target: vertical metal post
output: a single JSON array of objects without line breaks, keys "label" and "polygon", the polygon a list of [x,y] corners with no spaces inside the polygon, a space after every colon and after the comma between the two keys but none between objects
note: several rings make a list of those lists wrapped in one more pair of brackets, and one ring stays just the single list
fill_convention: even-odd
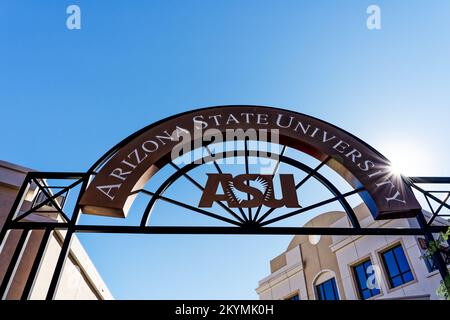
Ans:
[{"label": "vertical metal post", "polygon": [[67,257],[69,253],[70,246],[72,238],[73,232],[72,228],[67,230],[67,231],[57,262],[50,284],[49,288],[47,293],[46,300],[52,300],[55,298],[60,279],[65,263]]},{"label": "vertical metal post", "polygon": [[86,174],[83,178],[83,182],[78,195],[77,199],[69,225],[66,236],[63,243],[51,281],[46,297],[46,300],[52,300],[55,298],[57,290],[61,276],[67,257],[69,254],[70,245],[72,240],[73,234],[75,231],[81,208],[80,210],[79,202],[87,187],[89,179],[89,174]]},{"label": "vertical metal post", "polygon": [[26,300],[30,298],[36,279],[37,275],[39,271],[48,245],[50,236],[52,232],[52,229],[46,228],[39,247],[31,269],[26,282],[24,289],[22,293],[21,300]]},{"label": "vertical metal post", "polygon": [[5,300],[14,277],[22,256],[28,240],[29,239],[30,231],[29,229],[24,229],[20,237],[17,245],[12,256],[8,267],[0,286],[0,296],[2,300]]},{"label": "vertical metal post", "polygon": [[[443,280],[445,281],[445,279],[449,274],[446,263],[445,262],[440,252],[435,252],[433,255],[433,259],[436,265]],[[417,220],[419,224],[419,225],[424,232],[424,236],[428,244],[431,241],[435,241],[433,234],[429,231],[428,226],[428,225],[425,218],[424,217],[422,212],[419,212],[417,216]]]}]

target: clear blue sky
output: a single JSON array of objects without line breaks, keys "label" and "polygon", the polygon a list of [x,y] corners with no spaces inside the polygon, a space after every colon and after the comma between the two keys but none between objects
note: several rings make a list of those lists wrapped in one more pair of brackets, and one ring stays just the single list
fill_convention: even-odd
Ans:
[{"label": "clear blue sky", "polygon": [[[449,0],[415,1],[232,1],[18,1],[0,0],[0,159],[45,171],[84,171],[115,143],[144,126],[164,117],[198,107],[229,104],[255,104],[279,106],[315,116],[342,127],[363,139],[403,167],[405,173],[413,175],[450,175],[448,140],[450,136],[450,4]],[[256,298],[257,281],[269,272],[268,261],[286,248],[290,237],[158,236],[102,236],[82,236],[82,241],[116,298]],[[66,7],[71,4],[80,5],[82,14],[82,30],[66,29]],[[370,31],[366,28],[366,9],[372,3],[381,7],[382,30]]]}]

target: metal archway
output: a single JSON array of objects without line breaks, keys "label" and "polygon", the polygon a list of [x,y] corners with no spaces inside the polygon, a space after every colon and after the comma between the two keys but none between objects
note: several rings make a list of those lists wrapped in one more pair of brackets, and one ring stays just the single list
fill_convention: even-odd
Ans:
[{"label": "metal archway", "polygon": [[[357,179],[351,192],[343,193],[328,179],[318,171],[333,162],[333,169],[338,168],[338,173],[357,178],[358,173],[352,174],[352,170],[341,171],[347,164],[335,155],[322,152],[311,141],[309,146],[303,141],[294,140],[294,147],[320,160],[316,167],[311,167],[298,160],[285,155],[286,148],[292,146],[293,138],[286,132],[281,144],[283,148],[278,158],[274,173],[280,163],[285,164],[304,172],[307,176],[295,185],[300,186],[312,177],[333,194],[332,198],[312,204],[271,219],[267,219],[276,209],[271,208],[262,214],[260,204],[254,216],[244,214],[241,207],[237,213],[223,203],[218,204],[232,216],[228,218],[165,196],[164,193],[178,178],[185,177],[200,190],[204,187],[189,175],[191,171],[205,163],[213,163],[216,169],[222,173],[206,143],[200,147],[208,149],[209,154],[201,164],[193,163],[180,167],[167,157],[167,153],[162,153],[156,162],[159,169],[169,164],[176,170],[153,193],[141,187],[128,193],[126,197],[132,197],[139,193],[145,194],[151,197],[143,214],[140,224],[135,226],[97,225],[79,223],[80,215],[83,211],[83,198],[95,179],[122,150],[151,130],[170,121],[178,121],[180,114],[158,122],[133,134],[114,147],[103,156],[86,173],[38,172],[29,172],[19,192],[4,226],[0,233],[0,243],[3,248],[10,230],[22,230],[22,234],[0,286],[0,296],[5,298],[19,262],[21,253],[32,230],[44,230],[44,234],[22,295],[22,299],[28,299],[30,294],[51,233],[57,229],[65,230],[66,233],[47,294],[47,299],[54,299],[63,267],[68,255],[72,236],[76,233],[186,234],[280,234],[287,235],[310,234],[335,235],[422,235],[429,241],[434,241],[433,233],[444,231],[445,227],[432,225],[442,208],[450,209],[448,201],[450,196],[442,200],[419,186],[421,184],[450,183],[450,178],[401,178],[401,184],[409,189],[413,188],[426,196],[427,201],[431,199],[439,204],[439,208],[435,211],[431,207],[433,216],[426,222],[421,210],[415,210],[414,215],[418,222],[420,228],[362,228],[346,198],[359,193],[368,206],[377,204],[373,197],[373,189],[369,195],[366,185]],[[148,218],[157,201],[164,201],[228,223],[232,226],[156,226],[148,225]],[[308,227],[271,227],[272,223],[315,209],[332,202],[339,202],[346,213],[351,224],[352,228]],[[32,222],[26,220],[27,216],[49,206],[59,215],[60,220],[51,222]],[[252,152],[248,148],[248,140],[244,140],[245,150],[236,150],[231,154],[223,152],[215,155],[220,158],[245,156],[245,173],[249,173],[248,159]],[[337,131],[336,135],[343,134],[356,143],[386,164],[387,160],[372,148],[357,138],[344,131]],[[67,192],[76,190],[76,198],[72,212],[67,212],[64,207]],[[29,188],[36,188],[36,192],[30,208],[23,210],[23,204]],[[434,258],[443,277],[448,274],[445,263],[440,254],[435,254]],[[51,180],[67,182],[65,186],[52,186],[45,182]],[[193,111],[204,113],[218,107]],[[338,128],[324,122],[329,130]],[[271,108],[271,112],[281,112],[282,109]],[[191,111],[180,116],[193,116]],[[266,107],[244,106],[251,109]],[[408,208],[404,216],[411,216]],[[234,110],[228,106],[222,108]]]}]

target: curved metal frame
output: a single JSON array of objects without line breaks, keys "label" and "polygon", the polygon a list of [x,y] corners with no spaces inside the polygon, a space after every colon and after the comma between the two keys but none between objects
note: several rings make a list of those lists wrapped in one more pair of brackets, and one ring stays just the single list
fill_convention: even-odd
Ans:
[{"label": "curved metal frame", "polygon": [[[130,135],[108,151],[85,173],[28,172],[28,173],[13,205],[3,228],[0,232],[0,252],[6,242],[10,229],[22,230],[22,235],[0,285],[0,298],[5,299],[31,230],[45,230],[44,234],[22,295],[22,299],[28,299],[51,234],[56,229],[64,229],[66,233],[47,294],[46,299],[54,299],[61,274],[68,255],[73,234],[78,232],[99,233],[172,234],[250,234],[258,235],[269,234],[291,235],[302,234],[343,235],[423,235],[427,241],[434,241],[433,233],[444,231],[447,227],[431,225],[442,208],[450,209],[450,205],[446,201],[450,199],[450,190],[444,202],[416,185],[420,183],[450,183],[450,178],[408,178],[407,183],[427,197],[440,204],[438,210],[432,211],[433,215],[430,221],[426,221],[421,211],[416,217],[420,228],[362,228],[353,210],[345,198],[365,191],[362,188],[343,194],[325,177],[317,171],[326,164],[329,158],[325,159],[316,168],[312,168],[296,160],[284,155],[285,147],[279,156],[275,171],[281,163],[285,163],[305,172],[307,176],[295,186],[299,187],[310,178],[314,178],[329,190],[335,197],[295,211],[267,220],[274,209],[270,209],[259,217],[262,205],[257,210],[254,217],[250,208],[247,216],[240,207],[240,216],[223,204],[219,203],[235,220],[203,210],[164,196],[164,192],[178,179],[184,176],[200,189],[204,188],[187,174],[200,165],[192,163],[180,168],[172,162],[168,162],[177,170],[154,193],[143,189],[136,191],[152,196],[145,210],[139,226],[83,225],[77,224],[81,213],[79,202],[89,183],[90,179],[115,152],[134,138],[153,127],[174,118],[194,111],[187,111],[156,122]],[[27,222],[21,220],[44,204],[40,203],[24,214],[18,215],[30,184],[38,179],[71,179],[75,181],[54,194],[45,192],[48,202],[55,204],[55,198],[81,184],[72,215],[67,215],[62,207],[57,209],[64,218],[65,222]],[[158,200],[162,200],[232,224],[231,227],[146,226],[151,212]],[[270,224],[335,201],[339,201],[353,226],[349,228],[309,227],[269,227]],[[433,257],[443,278],[449,274],[440,254],[436,253]],[[380,153],[355,136],[339,128],[378,154],[384,158]],[[245,140],[246,173],[249,169],[247,158],[249,154],[247,142]],[[196,111],[207,110],[215,107],[193,110]],[[220,172],[220,168],[214,160],[215,167]],[[227,153],[218,154],[223,158]],[[211,151],[205,146],[211,156]]]},{"label": "curved metal frame", "polygon": [[[328,200],[326,200],[324,204],[332,202],[339,201],[346,213],[353,227],[360,229],[360,224],[353,210],[347,201],[345,197],[364,191],[363,188],[357,189],[345,195],[344,195],[326,178],[317,171],[329,160],[327,159],[314,169],[296,160],[280,154],[279,156],[278,163],[286,163],[308,174],[301,182],[296,185],[296,190],[310,178],[314,178],[327,188],[335,197]],[[208,162],[215,161],[205,157],[201,159],[203,163],[191,163],[179,169],[162,183],[155,193],[154,192],[144,212],[141,222],[141,227],[146,226],[152,210],[158,200],[169,200],[166,198],[162,197],[163,193],[176,181],[180,178],[187,175],[188,172]],[[260,226],[264,226],[316,208],[323,205],[322,202],[314,205],[296,210],[276,218],[266,221],[264,221],[275,209],[270,209],[257,220],[255,215],[255,220],[250,219],[250,216],[243,224],[241,219],[232,211],[234,217],[239,219],[241,223],[220,216],[199,208],[188,208],[190,209],[226,222],[240,226],[245,225]],[[226,152],[221,152],[214,155],[221,159],[226,158],[230,154]],[[249,156],[248,150],[244,150],[246,158]]]},{"label": "curved metal frame", "polygon": [[92,174],[103,165],[114,155],[116,151],[120,149],[135,138],[154,127],[155,127],[163,123],[181,116],[191,113],[210,110],[218,108],[237,107],[257,107],[270,108],[276,110],[294,113],[300,116],[306,116],[312,119],[320,121],[341,131],[350,136],[361,143],[366,147],[371,150],[382,158],[387,159],[384,155],[361,139],[353,134],[326,121],[298,112],[287,109],[277,107],[256,105],[223,105],[219,106],[213,106],[195,109],[176,114],[165,118],[151,124],[131,134],[111,148],[104,154],[88,169],[87,173]]},{"label": "curved metal frame", "polygon": [[[60,254],[57,261],[48,291],[46,299],[54,299],[63,268],[69,253],[72,236],[76,233],[120,233],[143,234],[204,234],[253,235],[313,235],[317,234],[326,235],[397,235],[424,236],[427,241],[434,241],[433,234],[446,230],[445,226],[430,225],[438,213],[433,213],[432,219],[427,222],[421,212],[417,217],[420,228],[362,228],[357,224],[350,228],[320,227],[274,227],[266,226],[276,221],[269,220],[264,223],[263,215],[259,219],[255,216],[253,220],[260,220],[260,224],[250,223],[236,215],[237,221],[229,219],[225,222],[233,223],[234,227],[147,226],[143,218],[140,226],[82,225],[78,224],[80,213],[78,202],[86,187],[92,174],[86,173],[60,173],[30,172],[25,179],[3,228],[0,232],[0,249],[6,243],[9,230],[23,230],[21,239],[14,253],[0,286],[0,298],[5,299],[30,232],[34,230],[45,230],[44,235],[33,263],[21,299],[28,299],[30,295],[41,262],[45,253],[50,236],[55,229],[66,230],[66,235],[63,240]],[[24,216],[16,217],[26,194],[28,187],[33,180],[46,178],[51,179],[76,180],[47,200],[51,203],[59,194],[81,185],[74,210],[68,221],[59,223],[25,222],[21,220]],[[356,189],[349,193],[343,194],[336,190],[333,184],[317,172],[326,160],[314,169],[291,158],[281,155],[278,164],[282,162],[294,166],[307,173],[307,177],[313,177],[326,186],[330,187],[332,192],[336,197],[309,207],[298,209],[296,214],[309,210],[321,205],[335,201],[342,201],[341,205],[350,209],[348,214],[351,221],[356,218],[352,209],[345,200],[347,196],[364,191]],[[164,191],[178,179],[183,176],[198,184],[187,173],[201,164],[189,164],[181,168],[172,164],[177,171],[164,182],[155,193],[144,190],[137,190],[152,197],[146,211],[150,212],[157,200],[162,200],[186,207],[187,205],[163,196]],[[416,183],[450,183],[450,178],[422,178],[409,178],[413,187],[435,201],[439,200],[430,193],[418,187]],[[442,277],[446,277],[448,273],[445,262],[439,253],[435,253],[434,258]],[[450,208],[448,203],[441,201],[440,207]],[[187,207],[198,212],[199,208]],[[209,212],[202,213],[211,216]]]}]

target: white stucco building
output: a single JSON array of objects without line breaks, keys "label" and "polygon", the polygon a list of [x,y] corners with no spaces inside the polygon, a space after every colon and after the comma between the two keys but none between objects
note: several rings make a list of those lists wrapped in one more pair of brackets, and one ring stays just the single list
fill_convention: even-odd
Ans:
[{"label": "white stucco building", "polygon": [[[419,237],[405,236],[295,236],[285,251],[270,262],[271,274],[260,281],[256,290],[260,299],[269,300],[277,299],[312,300],[339,299],[343,300],[368,299],[438,299],[436,292],[441,280],[439,272],[435,269],[431,260],[422,259],[423,250],[419,243]],[[381,221],[374,221],[366,206],[362,204],[354,209],[362,227],[419,227],[414,219],[405,219]],[[304,226],[315,227],[350,227],[346,214],[342,212],[326,212],[312,219]],[[437,218],[436,224],[449,225],[448,221]]]}]

